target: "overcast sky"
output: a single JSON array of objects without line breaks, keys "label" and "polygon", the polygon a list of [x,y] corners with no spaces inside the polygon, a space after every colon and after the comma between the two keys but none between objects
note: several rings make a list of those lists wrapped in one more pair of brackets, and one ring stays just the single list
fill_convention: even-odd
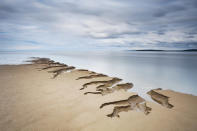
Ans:
[{"label": "overcast sky", "polygon": [[104,49],[113,50],[136,49],[178,49],[197,48],[197,0],[0,0],[0,50],[55,50],[78,49],[82,50],[89,49]]}]

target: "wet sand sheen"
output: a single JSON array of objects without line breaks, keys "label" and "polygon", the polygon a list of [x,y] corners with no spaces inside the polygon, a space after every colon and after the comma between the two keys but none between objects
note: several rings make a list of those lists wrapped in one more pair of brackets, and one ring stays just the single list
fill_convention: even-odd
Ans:
[{"label": "wet sand sheen", "polygon": [[[197,97],[195,96],[183,94],[171,91],[156,91],[170,97],[169,101],[174,107],[171,109],[166,108],[158,104],[150,102],[146,102],[146,105],[152,109],[148,116],[141,112],[128,110],[128,112],[120,112],[120,118],[110,118],[105,115],[112,113],[114,106],[109,105],[99,110],[99,106],[103,104],[119,100],[125,100],[133,95],[137,95],[136,93],[126,92],[122,90],[108,94],[103,96],[99,95],[85,95],[82,93],[89,91],[95,91],[95,85],[91,85],[83,91],[79,90],[85,83],[89,83],[94,79],[94,81],[105,81],[113,79],[109,77],[100,77],[91,79],[86,79],[76,80],[77,78],[90,75],[88,71],[82,71],[74,70],[69,73],[63,73],[54,79],[51,79],[51,74],[46,71],[39,71],[38,68],[44,68],[47,66],[38,64],[34,65],[29,65],[7,66],[0,66],[0,81],[1,85],[0,92],[0,100],[1,104],[0,109],[0,129],[5,131],[18,130],[63,130],[67,131],[72,130],[115,130],[158,130],[195,130],[197,127],[196,125],[197,115],[196,111],[197,107]],[[127,105],[125,105],[125,110],[127,110]]]}]

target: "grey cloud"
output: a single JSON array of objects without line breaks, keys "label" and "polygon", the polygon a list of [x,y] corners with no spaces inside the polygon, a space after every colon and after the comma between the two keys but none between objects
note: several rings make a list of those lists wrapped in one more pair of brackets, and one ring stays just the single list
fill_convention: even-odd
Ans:
[{"label": "grey cloud", "polygon": [[161,47],[161,48],[165,47],[170,48],[184,48],[182,49],[187,48],[197,48],[197,42],[177,42],[179,43],[175,42],[170,43],[162,42],[158,42],[157,45],[157,47]]},{"label": "grey cloud", "polygon": [[175,13],[179,11],[183,11],[187,9],[185,8],[187,7],[181,6],[173,5],[175,6],[169,6],[165,8],[159,9],[161,10],[156,10],[156,12],[152,15],[156,17],[161,17],[165,16],[170,13]]},{"label": "grey cloud", "polygon": [[165,30],[159,30],[158,29],[157,34],[162,35],[166,34],[165,33]]},{"label": "grey cloud", "polygon": [[[54,44],[62,43],[65,48],[68,44],[82,47],[88,46],[87,42],[106,46],[104,45],[107,43],[100,43],[100,40],[114,40],[118,39],[114,45],[113,41],[108,45],[112,46],[137,47],[153,46],[158,47],[181,48],[196,47],[197,38],[196,34],[197,26],[197,4],[196,0],[152,0],[148,1],[144,0],[141,1],[137,0],[124,0],[120,1],[116,0],[102,0],[93,2],[92,0],[87,0],[83,1],[81,0],[65,1],[61,2],[53,0],[28,0],[28,2],[24,0],[17,0],[13,1],[0,1],[0,32],[6,32],[0,38],[0,44],[6,43],[4,38],[8,38],[14,40],[21,40],[27,43],[31,43],[31,41],[37,42],[37,44],[47,43]],[[174,42],[174,37],[180,38],[180,42]],[[111,25],[116,25],[116,27],[111,27]],[[80,42],[84,40],[84,44]],[[128,25],[125,27],[121,25]],[[98,35],[100,34],[106,34],[104,35]]]},{"label": "grey cloud", "polygon": [[105,36],[94,36],[90,34],[88,36],[95,39],[112,39],[121,38],[125,36],[131,36],[135,35],[146,34],[146,32],[134,32],[130,31],[132,32],[128,31],[126,32],[105,32],[108,34]]},{"label": "grey cloud", "polygon": [[0,5],[0,11],[1,13],[4,12],[12,13],[18,11],[16,9],[11,6],[7,5]]}]

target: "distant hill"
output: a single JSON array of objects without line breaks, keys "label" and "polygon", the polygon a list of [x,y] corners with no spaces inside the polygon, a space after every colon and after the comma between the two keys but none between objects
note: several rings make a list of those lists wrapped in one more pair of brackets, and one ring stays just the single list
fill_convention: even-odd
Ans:
[{"label": "distant hill", "polygon": [[166,50],[161,50],[149,49],[145,49],[143,50],[134,50],[137,51],[164,51]]},{"label": "distant hill", "polygon": [[197,50],[197,49],[189,49],[185,50],[182,51],[186,52],[196,52]]},{"label": "distant hill", "polygon": [[153,51],[158,52],[162,51],[167,52],[197,52],[197,49],[193,49],[179,50],[164,50],[150,49],[143,49],[139,50],[126,50],[129,51],[145,51],[143,52],[148,51],[150,51],[155,52]]}]

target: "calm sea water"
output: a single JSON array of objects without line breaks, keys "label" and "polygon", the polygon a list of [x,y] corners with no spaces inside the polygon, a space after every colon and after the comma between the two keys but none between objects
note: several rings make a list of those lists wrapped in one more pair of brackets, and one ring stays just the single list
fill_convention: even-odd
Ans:
[{"label": "calm sea water", "polygon": [[29,52],[0,52],[0,64],[21,64],[30,57],[35,56],[44,57],[48,57],[54,60],[68,64],[80,68],[92,70],[97,72],[104,73],[110,76],[121,77],[124,81],[122,82],[130,82],[134,83],[134,88],[130,91],[137,92],[142,96],[149,90],[155,88],[170,89],[172,90],[190,94],[197,95],[197,52],[149,52],[124,51],[120,52],[65,52]]}]

